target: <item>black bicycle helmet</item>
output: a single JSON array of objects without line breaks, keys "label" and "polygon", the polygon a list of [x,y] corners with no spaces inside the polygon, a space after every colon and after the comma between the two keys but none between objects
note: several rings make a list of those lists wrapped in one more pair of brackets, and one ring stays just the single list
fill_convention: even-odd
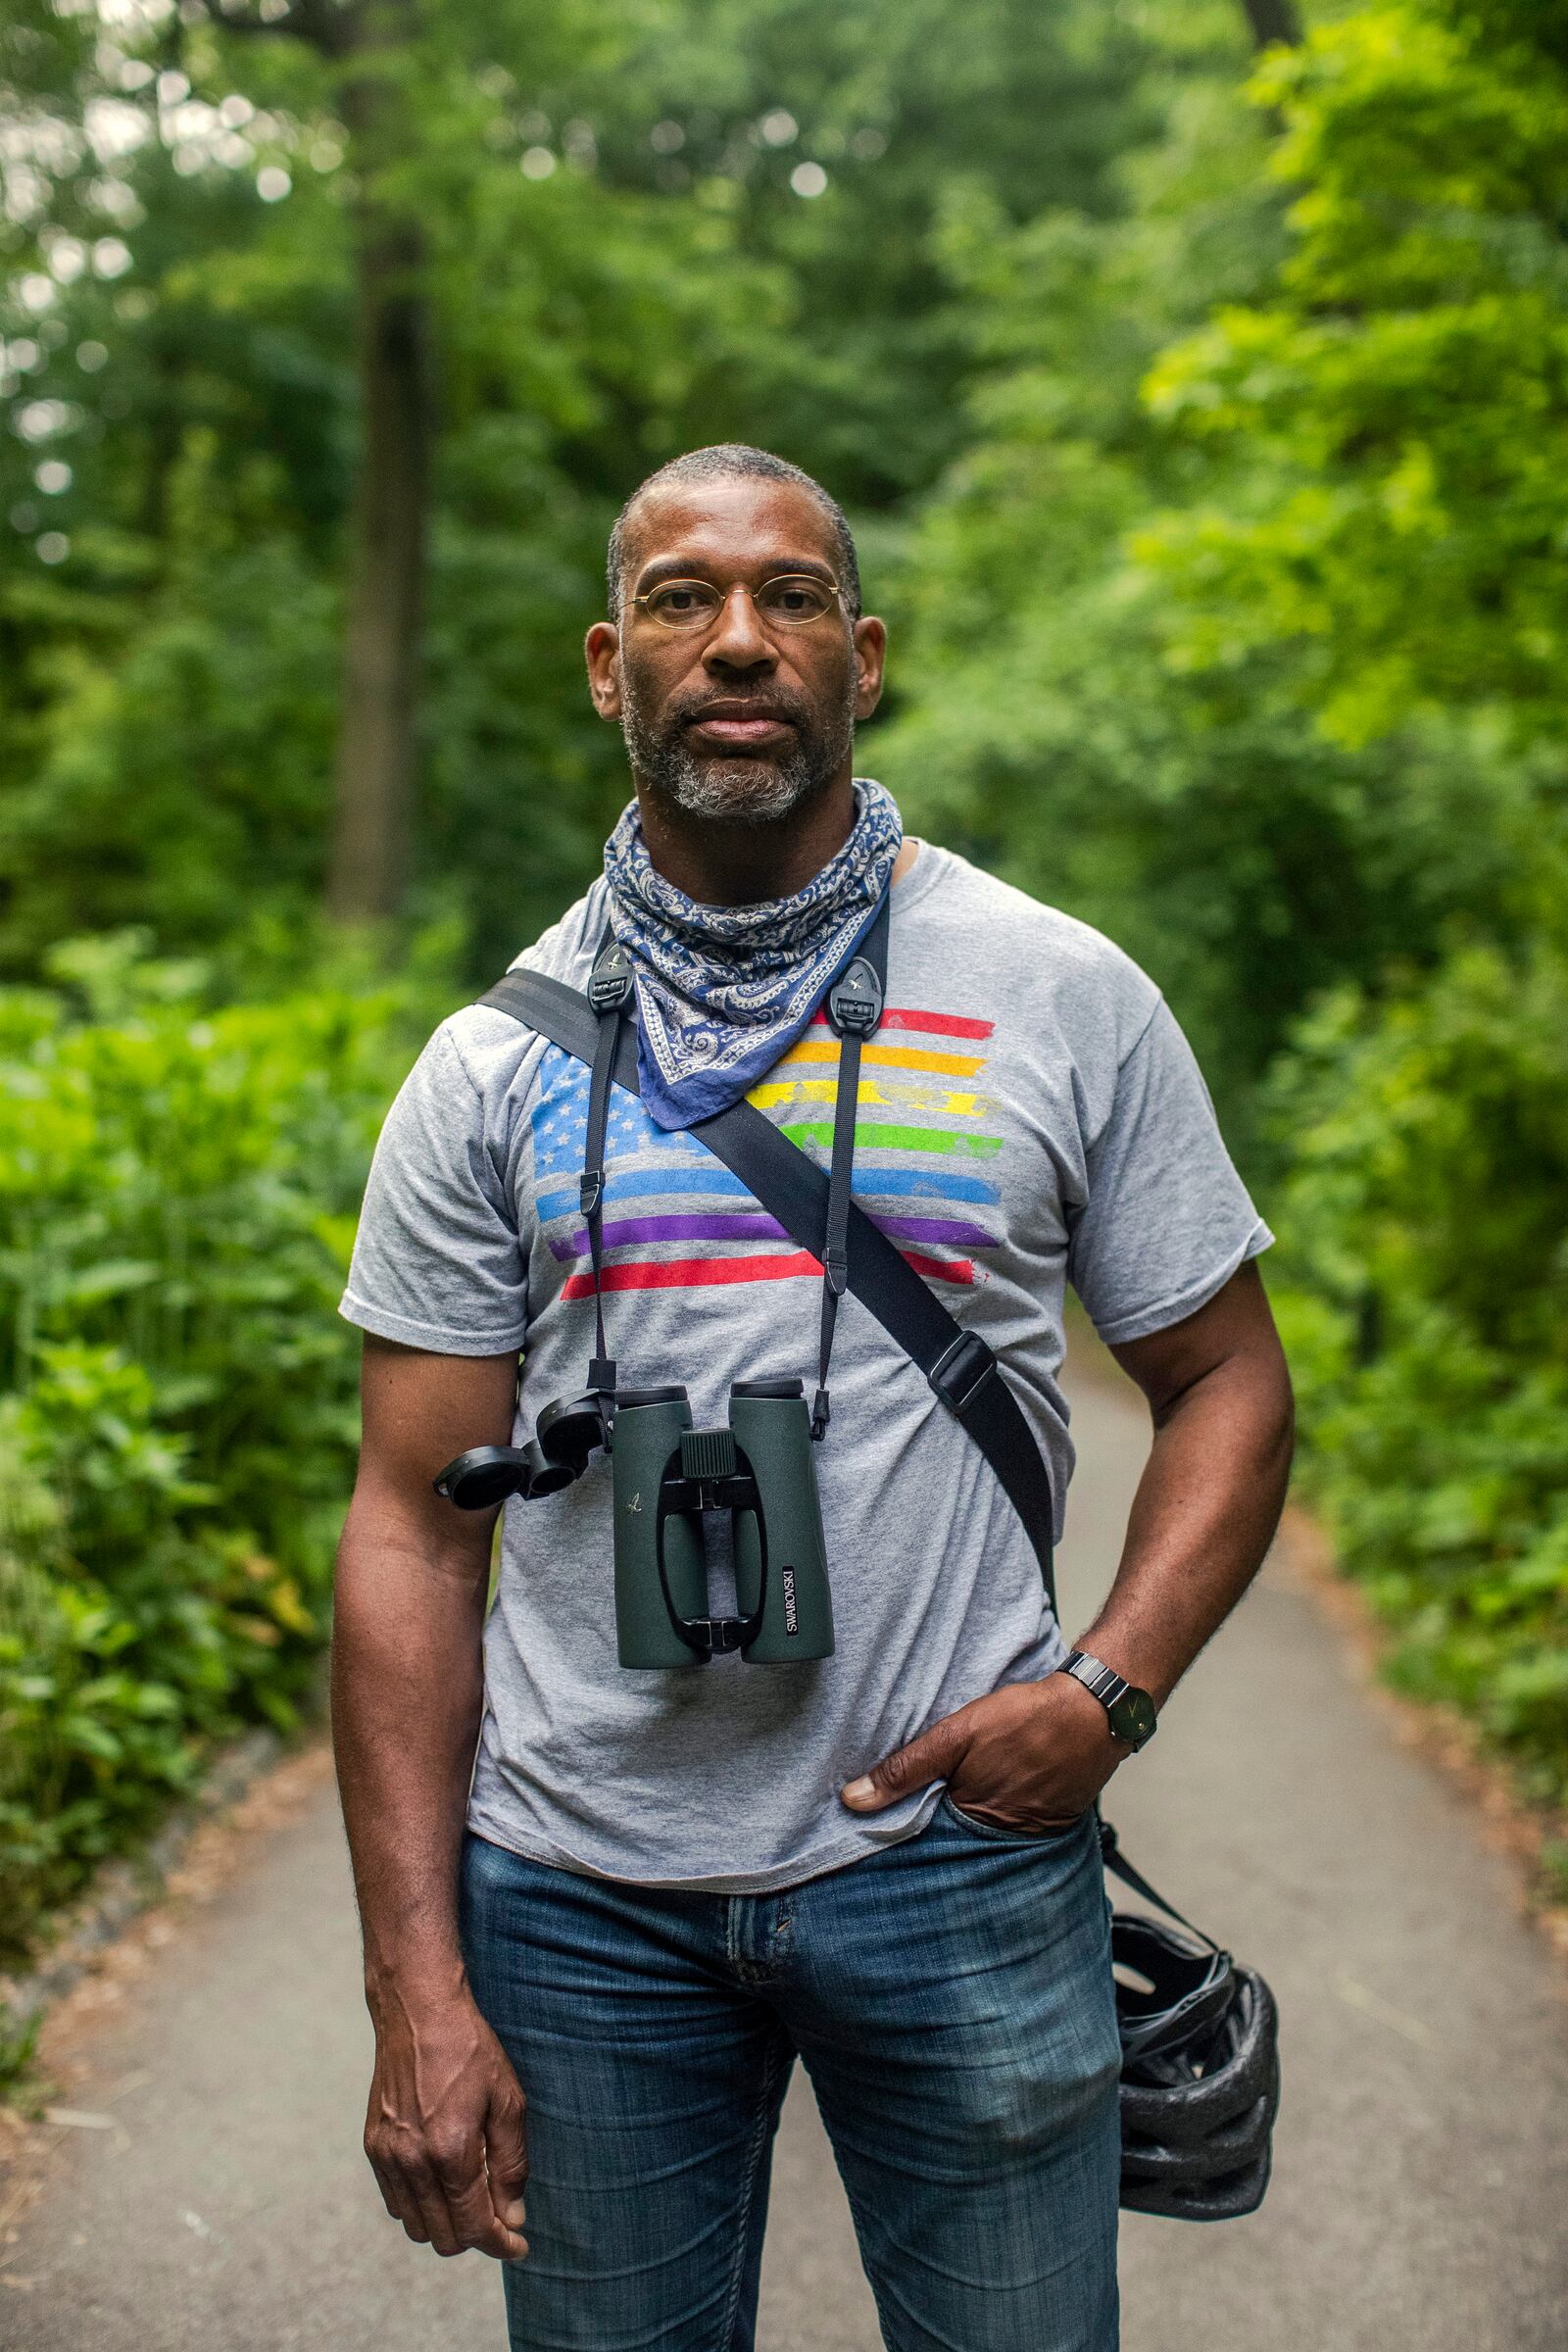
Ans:
[{"label": "black bicycle helmet", "polygon": [[[1181,1920],[1178,1930],[1141,1914],[1114,1912],[1111,1923],[1112,1962],[1117,1974],[1115,1998],[1123,2057],[1120,2095],[1122,2137],[1120,2203],[1127,2210],[1193,2220],[1234,2219],[1257,2209],[1267,2184],[1280,2088],[1276,2006],[1264,1980]],[[1179,1921],[1177,1914],[1117,1852],[1114,1830],[1101,1823],[1102,1848],[1106,1865]]]}]

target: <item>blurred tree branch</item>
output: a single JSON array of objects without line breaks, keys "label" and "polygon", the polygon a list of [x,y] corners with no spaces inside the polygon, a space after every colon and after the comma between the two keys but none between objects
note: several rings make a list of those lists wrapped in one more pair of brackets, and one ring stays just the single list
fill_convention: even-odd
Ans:
[{"label": "blurred tree branch", "polygon": [[1243,7],[1256,47],[1263,48],[1280,44],[1298,47],[1302,37],[1300,22],[1292,0],[1243,0]]},{"label": "blurred tree branch", "polygon": [[336,58],[349,54],[355,45],[357,22],[364,12],[358,0],[344,0],[344,5],[333,5],[331,0],[288,0],[288,5],[273,15],[265,16],[223,6],[222,0],[196,0],[205,21],[224,30],[243,35],[291,35],[306,41],[325,57]]}]

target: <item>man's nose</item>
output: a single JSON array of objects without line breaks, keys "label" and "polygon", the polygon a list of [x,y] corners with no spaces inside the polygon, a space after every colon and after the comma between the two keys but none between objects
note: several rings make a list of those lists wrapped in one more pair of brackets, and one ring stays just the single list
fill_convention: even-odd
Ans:
[{"label": "man's nose", "polygon": [[755,602],[743,586],[738,584],[727,595],[718,620],[704,648],[704,662],[709,668],[730,670],[776,666],[777,651],[761,628]]}]

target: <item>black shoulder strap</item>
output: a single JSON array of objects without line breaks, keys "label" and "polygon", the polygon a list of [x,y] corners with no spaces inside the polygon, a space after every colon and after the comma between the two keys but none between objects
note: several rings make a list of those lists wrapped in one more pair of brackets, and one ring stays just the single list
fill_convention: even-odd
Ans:
[{"label": "black shoulder strap", "polygon": [[[1039,1445],[987,1342],[964,1329],[864,1212],[852,1202],[847,1219],[848,1287],[911,1359],[989,1462],[1020,1518],[1036,1554],[1054,1616],[1056,1609],[1053,1564],[1054,1511],[1050,1474]],[[828,1247],[829,1177],[754,1106],[743,1101],[690,1129],[803,1248],[822,1262]],[[510,971],[478,1001],[526,1025],[591,1067],[599,1040],[599,1021],[582,994],[561,982],[524,968]],[[638,1093],[636,1029],[624,1022],[613,1071],[614,1082],[633,1095]]]}]

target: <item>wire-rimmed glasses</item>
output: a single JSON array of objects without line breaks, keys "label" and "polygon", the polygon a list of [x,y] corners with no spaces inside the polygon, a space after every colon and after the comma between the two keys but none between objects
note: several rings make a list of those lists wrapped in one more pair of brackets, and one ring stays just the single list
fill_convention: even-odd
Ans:
[{"label": "wire-rimmed glasses", "polygon": [[[690,577],[662,581],[652,589],[631,599],[632,605],[663,629],[689,634],[706,633],[713,626],[736,589],[722,590],[710,582]],[[765,626],[792,628],[806,627],[822,618],[842,602],[842,592],[834,581],[811,574],[788,573],[774,576],[754,590],[746,590]]]}]

